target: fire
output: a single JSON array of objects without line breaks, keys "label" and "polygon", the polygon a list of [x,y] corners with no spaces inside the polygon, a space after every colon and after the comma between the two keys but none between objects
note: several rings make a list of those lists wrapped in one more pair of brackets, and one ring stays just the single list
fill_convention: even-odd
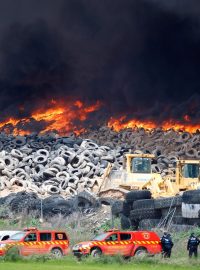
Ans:
[{"label": "fire", "polygon": [[[3,131],[7,133],[12,133],[15,135],[27,135],[33,132],[37,130],[41,134],[47,133],[52,131],[56,131],[60,135],[65,135],[70,132],[74,132],[78,135],[82,133],[87,131],[88,125],[88,120],[92,120],[92,113],[99,110],[103,105],[98,101],[92,104],[87,104],[80,100],[73,101],[58,101],[53,99],[46,103],[44,108],[38,109],[31,114],[30,117],[20,119],[10,118],[0,123],[0,131]],[[135,119],[127,120],[127,117],[125,115],[118,118],[111,117],[107,123],[107,126],[114,129],[115,131],[119,131],[122,129],[130,128],[132,129],[139,128],[143,128],[146,130],[151,130],[160,126],[165,130],[173,129],[177,131],[187,131],[191,133],[195,133],[199,129],[200,131],[200,124],[192,124],[190,116],[187,114],[185,114],[182,120],[178,121],[173,120],[163,121],[159,126],[155,121],[147,120],[142,121]],[[24,106],[20,106],[18,111],[24,110]],[[97,126],[96,122],[93,124]],[[36,130],[35,129],[36,125],[37,126]]]},{"label": "fire", "polygon": [[118,119],[114,118],[111,117],[111,118],[108,123],[108,127],[112,128],[117,131],[120,131],[122,129],[131,128],[133,129],[137,127],[147,129],[145,130],[149,130],[155,128],[156,128],[156,124],[150,121],[145,121],[141,122],[141,121],[135,119],[128,121],[126,121],[126,116],[123,116]]},{"label": "fire", "polygon": [[[126,120],[126,116],[123,116],[119,118],[110,118],[110,120],[108,122],[108,127],[112,128],[116,131],[119,131],[123,129],[130,128],[132,129],[137,128],[143,128],[146,130],[151,130],[155,128],[159,127],[155,122],[151,121],[141,121],[134,119],[130,120]],[[184,120],[188,123],[183,123],[173,120],[165,121],[159,126],[163,127],[161,128],[166,131],[172,129],[176,131],[181,131],[179,130],[186,131],[191,133],[195,133],[197,131],[196,130],[200,129],[200,124],[194,124],[190,123],[190,119],[189,116],[186,116],[186,119],[184,116]]]},{"label": "fire", "polygon": [[[40,109],[32,113],[29,118],[18,119],[10,118],[6,121],[0,122],[0,129],[8,133],[11,128],[13,135],[27,135],[31,133],[29,130],[26,130],[26,126],[27,124],[31,125],[31,121],[39,122],[43,121],[45,124],[45,128],[40,131],[41,135],[47,132],[56,131],[61,135],[65,135],[69,132],[73,132],[77,134],[77,135],[85,131],[85,127],[81,125],[88,117],[90,115],[101,107],[101,103],[97,102],[91,105],[85,105],[82,101],[78,100],[74,102],[58,102],[52,99],[49,103],[50,108],[44,109]],[[78,123],[76,126],[76,122]]]}]

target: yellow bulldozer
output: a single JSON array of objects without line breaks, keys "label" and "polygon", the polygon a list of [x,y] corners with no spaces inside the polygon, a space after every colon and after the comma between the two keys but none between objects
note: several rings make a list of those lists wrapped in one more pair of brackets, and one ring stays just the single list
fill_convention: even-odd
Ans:
[{"label": "yellow bulldozer", "polygon": [[200,188],[200,160],[187,160],[177,159],[175,173],[167,175],[162,178],[161,173],[156,173],[152,172],[152,160],[156,157],[151,154],[133,154],[129,153],[124,155],[123,164],[123,169],[117,171],[113,169],[110,163],[100,185],[99,192],[99,196],[109,196],[120,197],[125,195],[128,191],[133,190],[150,190],[153,198],[166,197],[174,196],[184,191],[189,190],[194,190]]}]

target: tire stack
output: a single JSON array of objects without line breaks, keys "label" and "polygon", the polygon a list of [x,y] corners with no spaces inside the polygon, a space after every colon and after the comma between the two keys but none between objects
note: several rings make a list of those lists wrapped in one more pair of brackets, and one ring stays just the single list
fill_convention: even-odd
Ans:
[{"label": "tire stack", "polygon": [[7,196],[0,198],[0,203],[3,210],[0,214],[0,218],[8,217],[13,215],[18,216],[19,214],[26,215],[30,214],[36,217],[40,217],[42,208],[43,216],[46,219],[57,215],[65,217],[68,216],[74,212],[80,212],[84,214],[96,211],[101,205],[101,203],[99,199],[91,193],[86,191],[84,191],[73,197],[65,200],[62,196],[58,195],[53,195],[48,197],[44,199],[39,198],[36,193],[30,193],[24,192],[12,193]]},{"label": "tire stack", "polygon": [[182,200],[182,216],[187,222],[187,224],[192,225],[194,224],[200,226],[200,190],[191,190],[183,193]]},{"label": "tire stack", "polygon": [[170,211],[171,210],[175,209],[173,216],[173,222],[175,219],[176,223],[178,219],[180,220],[181,215],[181,211],[182,197],[178,196],[166,198],[156,199],[152,199],[150,191],[145,190],[143,191],[131,191],[126,194],[126,198],[123,204],[121,215],[121,229],[147,229],[146,227],[153,227],[159,223],[161,219],[167,217]]},{"label": "tire stack", "polygon": [[134,229],[137,229],[138,225],[138,218],[135,218],[134,216],[134,212],[132,211],[136,210],[134,207],[134,203],[139,200],[139,201],[144,200],[148,200],[151,198],[151,194],[150,191],[143,190],[145,191],[132,191],[127,193],[124,201],[123,204],[121,216],[121,225],[122,229],[129,229],[130,227]]},{"label": "tire stack", "polygon": [[183,222],[183,220],[181,210],[182,200],[182,196],[172,196],[174,197],[169,197],[165,198],[155,199],[155,209],[161,211],[161,217],[162,219],[166,219],[165,223],[166,223],[170,220],[175,224],[182,224]]}]

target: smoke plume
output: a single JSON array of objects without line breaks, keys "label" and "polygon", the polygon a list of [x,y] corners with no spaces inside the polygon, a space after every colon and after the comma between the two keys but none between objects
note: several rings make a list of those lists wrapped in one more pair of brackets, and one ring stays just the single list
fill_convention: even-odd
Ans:
[{"label": "smoke plume", "polygon": [[40,108],[49,108],[50,100],[61,100],[66,102],[80,100],[89,105],[99,101],[102,105],[102,109],[95,113],[94,126],[97,119],[107,120],[112,116],[126,115],[127,119],[135,118],[139,120],[151,120],[159,124],[168,119],[183,121],[186,114],[193,124],[199,123],[200,117],[200,19],[200,5],[199,1],[178,0],[174,1],[154,0],[101,0],[58,0],[28,1],[24,0],[14,1],[0,1],[0,108],[1,112],[0,121],[4,121],[7,117],[22,118],[31,117],[32,112]]}]

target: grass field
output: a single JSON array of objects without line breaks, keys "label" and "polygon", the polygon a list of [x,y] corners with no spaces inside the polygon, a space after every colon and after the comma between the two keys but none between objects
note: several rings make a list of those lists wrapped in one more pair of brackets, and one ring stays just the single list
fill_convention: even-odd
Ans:
[{"label": "grass field", "polygon": [[32,259],[25,259],[17,261],[0,261],[0,270],[60,270],[64,269],[71,270],[103,270],[101,269],[110,270],[115,270],[120,267],[124,270],[132,270],[130,269],[139,270],[187,270],[185,269],[195,270],[199,269],[200,260],[182,258],[178,259],[164,259],[156,258],[138,259],[140,260],[134,259],[131,261],[124,261],[121,257],[116,258],[106,257],[108,258],[94,259],[88,259],[80,262],[71,257],[59,260],[51,260],[43,261],[42,258],[37,257]]},{"label": "grass field", "polygon": [[[74,270],[84,269],[91,270],[98,270],[102,269],[109,270],[117,270],[115,269],[122,266],[119,264],[113,264],[109,265],[101,264],[84,264],[60,262],[48,262],[44,263],[38,262],[3,262],[5,263],[0,263],[0,269],[3,270],[63,270],[61,269]],[[155,265],[155,264],[151,265],[142,263],[140,264],[135,264],[131,264],[123,265],[123,270],[127,270],[131,269],[138,270],[160,270],[158,269],[167,270],[173,270],[171,269],[182,270],[191,269],[195,270],[199,269],[199,265],[189,266],[190,265],[184,266],[179,266],[171,264],[159,264]]]}]

